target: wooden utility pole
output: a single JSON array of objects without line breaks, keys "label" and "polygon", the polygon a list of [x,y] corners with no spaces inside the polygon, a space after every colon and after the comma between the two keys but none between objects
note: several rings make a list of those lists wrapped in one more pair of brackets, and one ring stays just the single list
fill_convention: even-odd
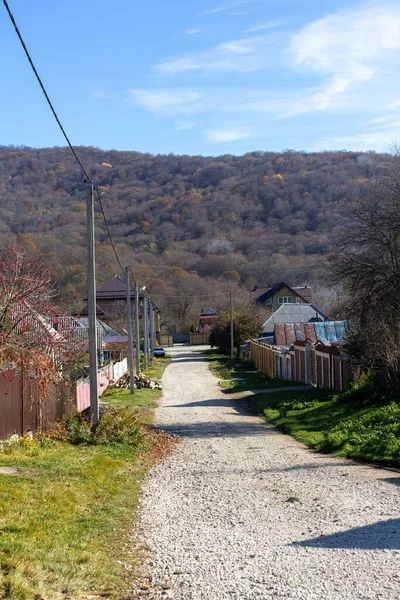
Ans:
[{"label": "wooden utility pole", "polygon": [[97,352],[96,310],[96,294],[95,271],[95,248],[94,225],[94,215],[93,186],[92,182],[86,182],[87,232],[88,262],[88,326],[89,348],[89,367],[90,389],[90,410],[92,427],[94,428],[98,425],[99,417],[98,387],[97,380],[98,361]]},{"label": "wooden utility pole", "polygon": [[126,293],[127,315],[128,341],[128,366],[130,378],[130,393],[134,395],[134,380],[133,357],[133,349],[131,308],[130,293],[131,295],[130,280],[130,272],[129,267],[125,267],[126,277]]}]

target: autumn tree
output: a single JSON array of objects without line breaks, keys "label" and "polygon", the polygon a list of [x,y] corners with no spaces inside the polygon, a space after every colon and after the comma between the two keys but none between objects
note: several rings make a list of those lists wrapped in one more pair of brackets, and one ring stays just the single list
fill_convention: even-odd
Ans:
[{"label": "autumn tree", "polygon": [[[233,313],[234,347],[236,351],[236,356],[238,359],[240,352],[240,346],[250,339],[258,336],[263,321],[260,312],[255,306],[245,305],[235,306]],[[229,312],[224,312],[220,317],[210,335],[209,340],[210,345],[218,348],[222,353],[230,354],[230,345],[231,341],[230,332],[230,316]]]},{"label": "autumn tree", "polygon": [[66,379],[83,352],[83,343],[76,334],[77,332],[70,319],[63,319],[53,305],[52,300],[56,294],[49,272],[42,261],[27,257],[21,246],[14,245],[0,252],[0,367],[3,371],[10,368],[17,368],[28,373],[34,373],[39,385],[41,400],[44,400],[48,385],[61,379]]}]

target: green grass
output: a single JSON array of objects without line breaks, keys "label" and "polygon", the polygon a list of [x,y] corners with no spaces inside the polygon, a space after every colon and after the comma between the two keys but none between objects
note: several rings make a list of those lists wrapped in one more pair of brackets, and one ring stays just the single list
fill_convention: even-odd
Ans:
[{"label": "green grass", "polygon": [[256,395],[250,402],[250,408],[281,429],[314,449],[364,461],[400,466],[400,398],[391,397],[377,402],[354,392],[340,394],[327,390],[311,389],[303,391],[290,391]]},{"label": "green grass", "polygon": [[221,385],[221,389],[229,389],[232,393],[250,390],[265,389],[272,389],[282,387],[290,387],[298,384],[297,382],[285,381],[269,378],[264,374],[255,369],[251,362],[247,361],[240,363],[236,361],[232,362],[228,356],[217,352],[213,350],[205,350],[204,356],[208,363],[212,372],[222,380]]},{"label": "green grass", "polygon": [[[302,442],[317,450],[359,460],[400,467],[400,397],[382,398],[368,386],[357,390],[353,390],[340,394],[336,392],[314,388],[308,390],[259,393],[249,401],[251,410]],[[274,389],[300,384],[276,379],[269,379],[246,363],[236,367],[231,361],[229,357],[209,349],[204,354],[212,372],[222,380],[221,387],[236,392],[249,390]]]},{"label": "green grass", "polygon": [[[128,554],[126,548],[135,545],[129,534],[138,504],[142,483],[148,469],[147,453],[151,439],[145,436],[139,448],[120,444],[108,445],[74,445],[61,441],[20,439],[18,444],[6,446],[0,454],[0,465],[17,467],[19,472],[17,476],[0,475],[0,598],[15,600],[57,600],[63,598],[84,598],[92,591],[109,593],[111,597],[120,598],[130,585],[127,573],[135,573],[138,566],[138,557],[134,554]],[[114,390],[106,395],[107,402],[115,406],[130,406],[138,415],[140,423],[150,423],[151,409],[161,392],[153,390],[138,390],[133,397],[125,390]],[[168,361],[156,358],[150,371],[160,377]],[[132,565],[132,569],[128,572],[121,563]]]}]

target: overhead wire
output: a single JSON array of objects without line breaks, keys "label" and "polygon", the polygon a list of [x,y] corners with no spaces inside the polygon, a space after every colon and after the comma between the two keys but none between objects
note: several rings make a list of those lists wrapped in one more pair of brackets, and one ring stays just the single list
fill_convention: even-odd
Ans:
[{"label": "overhead wire", "polygon": [[7,0],[3,0],[4,5],[26,55],[33,71],[51,110],[56,121],[69,147],[86,178],[90,183],[92,181],[88,173],[84,167],[76,152],[69,139],[61,122],[49,97],[42,81],[34,64],[14,17],[8,4]]},{"label": "overhead wire", "polygon": [[4,5],[28,60],[43,93],[56,121],[74,157],[86,178],[86,182],[92,184],[97,193],[97,195],[107,232],[116,260],[122,271],[124,271],[124,267],[123,267],[116,251],[115,245],[113,240],[111,234],[103,207],[98,189],[82,163],[65,130],[47,92],[35,66],[26,45],[21,33],[16,22],[13,14],[8,4],[7,0],[3,0]]},{"label": "overhead wire", "polygon": [[152,297],[171,298],[185,298],[202,297],[212,297],[221,296],[225,296],[230,293],[228,292],[219,292],[221,293],[209,294],[200,294],[180,295],[170,295],[156,294],[152,294]]},{"label": "overhead wire", "polygon": [[[88,172],[83,165],[64,128],[53,105],[41,79],[31,57],[21,33],[16,22],[13,14],[8,4],[7,0],[3,0],[4,5],[28,60],[43,93],[56,121],[75,159],[80,168],[85,176],[87,182],[92,184],[96,192],[107,233],[109,239],[117,262],[122,271],[125,270],[118,256],[114,242],[112,238],[110,230],[101,200],[98,188],[93,182]],[[258,269],[246,269],[246,272],[263,272],[262,268]],[[296,270],[312,268],[312,267],[301,266],[292,268]],[[292,267],[285,267],[279,270],[288,270]],[[44,220],[45,219],[41,219],[36,226]],[[134,267],[138,269],[147,267]],[[149,267],[155,269],[159,268]],[[71,194],[74,193],[75,189]]]},{"label": "overhead wire", "polygon": [[103,218],[106,229],[112,248],[114,254],[119,266],[120,266],[122,272],[124,272],[125,268],[123,267],[116,250],[114,242],[112,238],[111,234],[107,220],[104,210],[99,191],[98,186],[95,186],[94,190],[95,189]]}]

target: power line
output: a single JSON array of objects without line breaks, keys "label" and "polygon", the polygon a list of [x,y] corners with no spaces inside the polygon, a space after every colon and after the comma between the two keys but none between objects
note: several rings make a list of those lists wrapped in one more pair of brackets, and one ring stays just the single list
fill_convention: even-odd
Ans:
[{"label": "power line", "polygon": [[18,37],[27,57],[33,71],[41,88],[44,95],[56,121],[65,139],[84,175],[89,182],[93,183],[89,175],[85,169],[76,152],[71,143],[48,95],[31,57],[17,25],[14,17],[9,7],[7,0],[3,0],[3,3],[7,11]]},{"label": "power line", "polygon": [[169,295],[155,294],[151,294],[151,297],[172,298],[183,298],[204,297],[212,297],[221,296],[225,296],[230,293],[228,292],[219,292],[221,293],[209,294],[201,294],[181,295]]},{"label": "power line", "polygon": [[103,218],[107,232],[114,254],[119,266],[120,266],[122,272],[126,272],[118,256],[111,234],[106,217],[102,203],[100,195],[98,188],[98,186],[95,186],[95,188],[98,200]]},{"label": "power line", "polygon": [[87,182],[92,184],[96,191],[107,232],[109,238],[117,261],[122,271],[125,271],[119,259],[109,228],[104,211],[98,189],[94,184],[86,169],[84,167],[71,143],[50,99],[35,66],[22,36],[9,6],[7,0],[2,0],[22,46],[33,71],[55,119],[63,135],[77,162],[85,176]]}]

